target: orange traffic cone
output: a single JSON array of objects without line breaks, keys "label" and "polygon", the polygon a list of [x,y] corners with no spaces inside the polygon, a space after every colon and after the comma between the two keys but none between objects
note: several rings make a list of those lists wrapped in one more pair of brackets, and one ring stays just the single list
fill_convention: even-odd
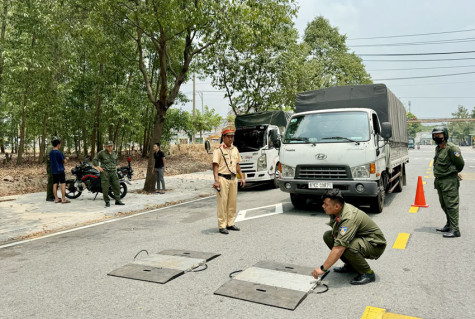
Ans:
[{"label": "orange traffic cone", "polygon": [[422,178],[420,175],[418,178],[418,182],[417,187],[415,201],[413,205],[410,206],[417,207],[428,207],[430,206],[426,204],[423,186],[422,179]]}]

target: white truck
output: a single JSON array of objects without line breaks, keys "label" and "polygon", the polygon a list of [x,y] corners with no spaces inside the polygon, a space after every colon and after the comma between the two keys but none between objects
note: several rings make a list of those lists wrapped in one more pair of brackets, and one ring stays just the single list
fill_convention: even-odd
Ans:
[{"label": "white truck", "polygon": [[238,148],[242,158],[240,165],[242,171],[245,176],[246,184],[270,182],[277,188],[279,175],[277,168],[279,161],[279,151],[281,144],[281,139],[291,114],[283,111],[267,111],[235,116],[236,133],[235,131],[234,145]]},{"label": "white truck", "polygon": [[406,111],[400,100],[383,84],[372,84],[334,87],[297,94],[296,111],[289,122],[280,152],[280,190],[290,193],[291,203],[297,208],[303,208],[309,198],[319,198],[328,189],[337,188],[341,190],[346,200],[360,204],[369,204],[371,211],[378,213],[382,212],[386,193],[400,192],[406,183],[405,166],[409,161]]}]

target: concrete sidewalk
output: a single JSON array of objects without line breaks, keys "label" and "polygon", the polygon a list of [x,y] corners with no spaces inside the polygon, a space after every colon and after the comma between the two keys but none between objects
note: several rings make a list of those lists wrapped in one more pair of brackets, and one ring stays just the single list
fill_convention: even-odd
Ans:
[{"label": "concrete sidewalk", "polygon": [[23,239],[42,235],[57,231],[80,226],[137,212],[160,207],[201,197],[215,195],[213,188],[213,176],[212,171],[202,172],[165,177],[167,192],[163,194],[141,194],[137,192],[143,188],[144,180],[131,181],[132,185],[128,185],[128,193],[123,200],[126,206],[115,206],[112,199],[110,208],[105,208],[103,198],[100,193],[94,201],[95,194],[90,193],[86,190],[79,198],[72,200],[68,205],[45,201],[46,192],[12,196],[0,197],[0,244],[3,244]]}]

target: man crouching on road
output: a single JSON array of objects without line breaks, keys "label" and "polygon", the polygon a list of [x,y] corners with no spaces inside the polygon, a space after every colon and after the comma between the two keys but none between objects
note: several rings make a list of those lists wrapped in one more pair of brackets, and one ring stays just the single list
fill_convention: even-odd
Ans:
[{"label": "man crouching on road", "polygon": [[344,273],[355,272],[359,274],[350,283],[354,285],[362,285],[375,281],[375,274],[368,264],[366,259],[378,259],[382,254],[386,247],[386,241],[382,232],[372,219],[362,211],[350,204],[345,202],[340,190],[336,189],[325,191],[325,193],[322,197],[323,201],[323,208],[326,214],[331,216],[329,224],[333,229],[324,233],[323,238],[326,244],[331,250],[330,254],[324,263],[319,267],[314,269],[312,274],[316,279],[327,271],[340,259],[344,262],[344,266],[334,268],[334,272]]},{"label": "man crouching on road", "polygon": [[214,182],[213,187],[217,192],[217,211],[219,232],[223,234],[229,234],[228,230],[238,231],[240,230],[234,223],[236,215],[238,181],[237,183],[236,172],[241,178],[242,188],[245,184],[244,177],[240,167],[241,157],[237,148],[232,145],[234,138],[235,129],[234,126],[228,126],[223,129],[222,134],[223,143],[216,148],[213,153],[213,166]]}]

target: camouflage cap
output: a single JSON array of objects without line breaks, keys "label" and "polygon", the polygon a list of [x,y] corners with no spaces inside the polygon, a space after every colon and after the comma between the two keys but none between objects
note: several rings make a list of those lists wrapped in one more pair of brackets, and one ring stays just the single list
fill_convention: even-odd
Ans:
[{"label": "camouflage cap", "polygon": [[223,127],[222,134],[223,135],[234,135],[235,133],[236,128],[232,125],[229,125],[224,128]]},{"label": "camouflage cap", "polygon": [[112,146],[115,144],[113,142],[109,140],[110,141],[105,142],[104,145],[107,146]]},{"label": "camouflage cap", "polygon": [[51,141],[57,141],[55,140],[60,141],[62,140],[57,136],[51,136]]}]

